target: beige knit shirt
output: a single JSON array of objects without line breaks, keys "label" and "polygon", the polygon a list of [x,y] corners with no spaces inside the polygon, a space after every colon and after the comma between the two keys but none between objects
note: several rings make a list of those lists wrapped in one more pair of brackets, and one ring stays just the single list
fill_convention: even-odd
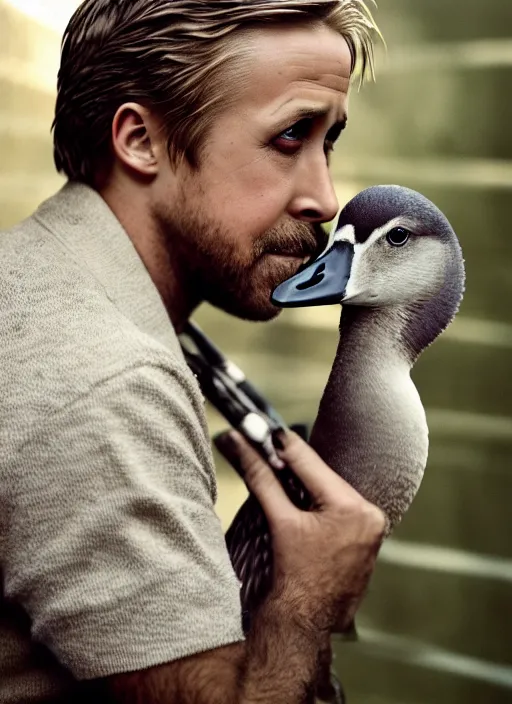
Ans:
[{"label": "beige knit shirt", "polygon": [[242,639],[239,586],[228,557],[219,520],[214,511],[216,482],[201,393],[187,366],[160,297],[126,233],[100,196],[85,185],[69,184],[28,219],[0,237],[0,704],[52,701],[60,694],[75,702],[84,680],[151,666]]}]

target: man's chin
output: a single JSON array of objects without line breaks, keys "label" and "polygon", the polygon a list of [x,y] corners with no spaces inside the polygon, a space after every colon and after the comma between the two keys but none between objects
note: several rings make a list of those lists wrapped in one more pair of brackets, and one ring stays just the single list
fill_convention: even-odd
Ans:
[{"label": "man's chin", "polygon": [[271,320],[277,317],[282,310],[271,303],[271,294],[274,288],[273,284],[272,287],[265,287],[257,293],[253,289],[248,291],[237,291],[236,295],[231,291],[222,290],[219,288],[209,291],[205,298],[211,305],[223,311],[240,319],[257,322],[263,322]]},{"label": "man's chin", "polygon": [[237,316],[245,320],[255,322],[266,322],[274,319],[279,316],[283,309],[273,307],[272,310],[251,310],[241,314]]},{"label": "man's chin", "polygon": [[238,305],[232,301],[228,302],[224,301],[209,301],[213,306],[222,310],[226,313],[241,319],[253,322],[267,322],[277,317],[283,310],[276,307],[269,302],[264,305],[252,305],[242,304]]},{"label": "man's chin", "polygon": [[274,289],[285,280],[295,274],[301,263],[296,257],[280,257],[267,255],[253,268],[248,270],[244,277],[238,275],[235,284],[210,286],[204,291],[205,299],[212,305],[231,315],[246,320],[263,322],[271,320],[277,317],[282,310],[271,303],[271,295]]}]

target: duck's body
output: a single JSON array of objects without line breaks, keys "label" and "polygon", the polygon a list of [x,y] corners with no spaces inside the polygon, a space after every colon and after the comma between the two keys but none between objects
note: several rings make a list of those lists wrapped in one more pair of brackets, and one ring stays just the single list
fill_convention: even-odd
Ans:
[{"label": "duck's body", "polygon": [[[428,428],[422,403],[409,373],[418,356],[451,322],[460,304],[464,286],[464,269],[460,247],[451,227],[441,212],[420,194],[395,186],[381,186],[363,191],[344,208],[326,251],[314,262],[275,290],[273,299],[280,306],[299,306],[343,302],[339,345],[309,442],[327,464],[369,500],[382,508],[388,518],[390,530],[399,521],[412,502],[423,476],[428,454]],[[227,535],[227,544],[237,573],[242,582],[242,599],[245,611],[250,614],[270,590],[272,577],[272,553],[266,520],[255,499],[250,497],[238,513]],[[284,470],[279,474],[291,498],[303,509],[309,506],[308,497],[291,472]]]}]

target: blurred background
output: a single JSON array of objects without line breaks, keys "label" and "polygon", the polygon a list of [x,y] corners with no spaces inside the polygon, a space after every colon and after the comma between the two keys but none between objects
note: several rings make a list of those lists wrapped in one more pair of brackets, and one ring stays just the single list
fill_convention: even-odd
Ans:
[{"label": "blurred background", "polygon": [[[461,313],[446,334],[427,351],[415,368],[414,377],[426,407],[431,433],[430,459],[423,484],[410,513],[383,548],[367,600],[359,616],[360,642],[337,645],[336,667],[345,684],[351,704],[499,703],[512,702],[512,373],[512,0],[381,0],[377,17],[389,47],[387,58],[380,54],[377,83],[352,94],[350,126],[334,154],[333,171],[341,205],[366,185],[397,182],[420,190],[446,212],[461,239],[467,263],[468,285]],[[23,218],[63,183],[53,169],[50,127],[53,114],[60,35],[77,2],[16,0],[0,2],[0,228]],[[289,422],[313,420],[335,351],[340,307],[288,311],[268,325],[242,323],[204,306],[195,317],[205,330],[268,396]],[[241,483],[219,459],[219,513],[226,528],[246,494]],[[209,412],[212,433],[224,427],[222,419]]]}]

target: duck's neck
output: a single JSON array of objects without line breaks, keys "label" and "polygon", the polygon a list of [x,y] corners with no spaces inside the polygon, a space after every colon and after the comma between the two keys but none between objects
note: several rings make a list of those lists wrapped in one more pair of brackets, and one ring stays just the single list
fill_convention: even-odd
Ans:
[{"label": "duck's neck", "polygon": [[404,343],[403,333],[409,321],[407,311],[399,308],[373,309],[347,306],[342,313],[340,328],[340,339],[334,363],[319,409],[312,433],[311,444],[328,464],[370,501],[380,506],[386,513],[392,526],[398,522],[411,503],[422,479],[428,452],[428,431],[424,410],[417,391],[410,377],[410,369],[412,364],[411,351]]}]

